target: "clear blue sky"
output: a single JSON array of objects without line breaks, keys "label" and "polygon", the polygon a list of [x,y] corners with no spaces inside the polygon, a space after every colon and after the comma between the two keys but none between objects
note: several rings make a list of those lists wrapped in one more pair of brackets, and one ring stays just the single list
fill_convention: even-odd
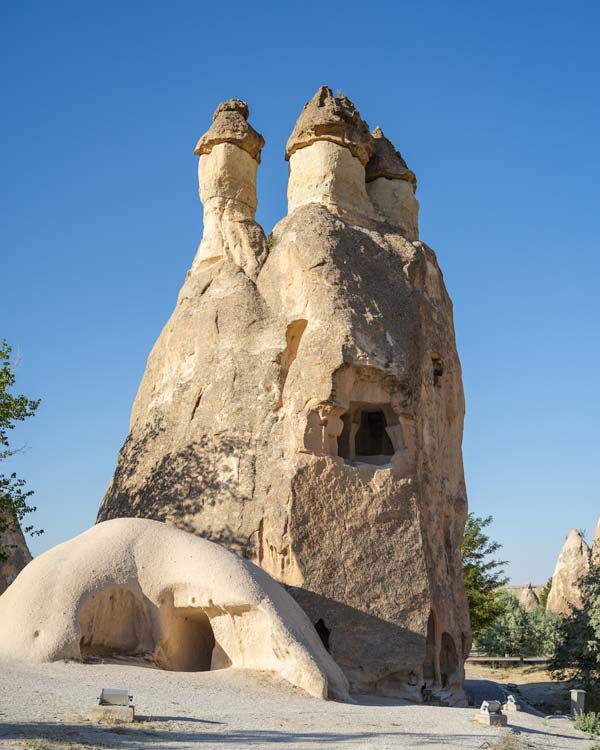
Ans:
[{"label": "clear blue sky", "polygon": [[418,175],[422,238],[436,250],[452,297],[467,400],[464,451],[470,506],[477,514],[494,514],[493,535],[502,543],[514,582],[543,581],[551,574],[560,547],[570,527],[592,529],[600,512],[598,241],[600,235],[599,160],[600,2],[329,2],[293,4],[278,2],[35,2],[4,0],[0,12],[0,74],[2,86],[0,216],[1,266],[0,331],[20,354],[18,389],[44,400],[37,415],[14,434],[27,447],[13,465],[35,491],[36,521],[47,533],[30,544],[35,554],[91,526],[128,428],[129,412],[152,345],[169,315],[202,233],[194,147],[220,101],[235,96],[249,101],[252,123],[267,138],[259,178],[259,220],[267,231],[286,213],[284,144],[305,101],[324,83],[349,95],[371,126],[381,125]]}]

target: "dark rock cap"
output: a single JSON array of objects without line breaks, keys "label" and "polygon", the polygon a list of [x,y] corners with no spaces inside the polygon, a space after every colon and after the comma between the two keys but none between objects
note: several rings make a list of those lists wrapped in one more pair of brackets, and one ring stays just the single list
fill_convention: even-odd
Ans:
[{"label": "dark rock cap", "polygon": [[195,155],[209,154],[213,147],[221,143],[231,143],[243,149],[260,164],[260,153],[265,143],[264,139],[247,121],[249,114],[249,109],[247,103],[238,99],[230,99],[220,104],[215,111],[212,124],[208,131],[200,138],[194,150]]},{"label": "dark rock cap", "polygon": [[365,166],[374,150],[374,144],[368,126],[363,120],[352,102],[343,94],[334,97],[330,88],[323,85],[305,106],[286,145],[286,159],[289,159],[294,152],[319,140],[330,141],[346,147]]},{"label": "dark rock cap", "polygon": [[411,183],[415,192],[417,184],[416,175],[408,167],[400,153],[395,149],[394,145],[383,133],[380,127],[377,127],[372,134],[375,150],[367,164],[366,169],[366,181],[369,182],[381,177],[385,177],[389,179],[405,180]]}]

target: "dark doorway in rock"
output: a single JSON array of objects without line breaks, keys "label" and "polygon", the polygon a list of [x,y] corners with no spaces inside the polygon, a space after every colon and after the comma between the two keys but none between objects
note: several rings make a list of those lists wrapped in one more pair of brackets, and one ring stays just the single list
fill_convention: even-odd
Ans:
[{"label": "dark doorway in rock", "polygon": [[316,622],[314,626],[316,631],[320,638],[325,648],[329,652],[330,650],[330,646],[329,642],[330,638],[330,630],[325,624],[322,618]]},{"label": "dark doorway in rock", "polygon": [[441,640],[440,665],[442,687],[446,687],[452,683],[455,674],[458,669],[459,664],[456,647],[453,639],[448,632],[443,632]]},{"label": "dark doorway in rock", "polygon": [[360,425],[355,438],[355,454],[357,457],[364,456],[373,456],[386,455],[390,456],[394,454],[394,449],[391,441],[386,431],[387,422],[383,410],[362,410],[360,418]]},{"label": "dark doorway in rock", "polygon": [[436,636],[435,617],[433,612],[430,612],[427,625],[427,630],[425,652],[425,659],[423,669],[423,676],[426,683],[429,686],[433,685],[436,681],[437,664],[436,663]]},{"label": "dark doorway in rock", "polygon": [[389,403],[376,404],[365,402],[350,402],[348,410],[341,417],[343,427],[337,441],[337,455],[352,462],[380,465],[388,464],[396,451],[403,446],[402,438],[397,416]]}]

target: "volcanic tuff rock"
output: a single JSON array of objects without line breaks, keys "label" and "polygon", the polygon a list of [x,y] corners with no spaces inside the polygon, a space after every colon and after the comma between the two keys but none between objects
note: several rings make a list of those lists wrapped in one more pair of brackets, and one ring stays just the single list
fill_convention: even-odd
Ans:
[{"label": "volcanic tuff rock", "polygon": [[325,649],[304,613],[280,585],[259,568],[215,544],[156,521],[141,519],[117,519],[101,524],[37,557],[19,576],[0,599],[0,657],[40,662],[95,656],[138,655],[169,671],[197,671],[233,667],[275,671],[293,684],[318,697],[347,698],[348,683]]},{"label": "volcanic tuff rock", "polygon": [[531,583],[529,582],[523,586],[519,596],[519,601],[525,610],[529,611],[535,609],[539,604],[539,599]]},{"label": "volcanic tuff rock", "polygon": [[600,517],[595,528],[591,557],[593,565],[600,565]]},{"label": "volcanic tuff rock", "polygon": [[[254,220],[256,161],[237,141],[222,142],[200,156],[199,176],[205,223],[204,236],[171,318],[153,348],[132,411],[130,429],[98,519],[137,515],[160,519],[224,544],[254,561],[289,587],[356,691],[369,691],[422,700],[421,685],[450,688],[456,700],[462,699],[463,663],[471,644],[466,596],[461,573],[460,547],[467,509],[461,450],[464,407],[460,365],[456,350],[451,305],[434,252],[419,240],[414,182],[396,173],[366,182],[365,166],[378,147],[352,103],[323,87],[305,108],[289,141],[288,215],[276,225],[269,243]],[[244,206],[227,213],[236,201]]]},{"label": "volcanic tuff rock", "polygon": [[318,141],[328,141],[343,146],[365,166],[374,150],[375,145],[367,124],[361,118],[353,103],[343,93],[334,98],[331,90],[323,85],[315,95],[305,106],[286,145],[286,159],[290,159],[295,152]]},{"label": "volcanic tuff rock", "polygon": [[569,615],[573,609],[579,609],[583,604],[580,581],[589,572],[591,552],[589,547],[578,530],[571,529],[558,558],[552,580],[551,590],[548,596],[546,609],[559,615]]},{"label": "volcanic tuff rock", "polygon": [[4,561],[0,561],[0,595],[13,582],[19,573],[32,559],[26,540],[20,527],[18,527],[14,530],[8,530],[3,533],[0,538],[0,543],[2,547],[7,553],[7,557]]}]

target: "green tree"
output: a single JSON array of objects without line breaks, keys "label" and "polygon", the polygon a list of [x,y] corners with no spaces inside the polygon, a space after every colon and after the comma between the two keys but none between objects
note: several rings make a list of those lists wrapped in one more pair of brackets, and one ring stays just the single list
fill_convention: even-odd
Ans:
[{"label": "green tree", "polygon": [[[9,434],[17,422],[23,421],[34,414],[39,405],[40,400],[32,400],[23,395],[13,395],[10,391],[15,382],[14,368],[11,363],[11,347],[3,339],[0,345],[0,462],[15,454],[16,450],[10,447]],[[25,516],[36,509],[28,505],[28,499],[34,492],[24,489],[25,481],[21,479],[14,472],[7,475],[0,473],[0,540],[6,531],[17,530]],[[10,546],[0,543],[0,560],[6,560],[10,551]],[[25,526],[24,531],[31,534],[41,534],[41,530],[34,530],[33,526]]]},{"label": "green tree", "polygon": [[558,645],[550,665],[550,670],[557,679],[573,680],[582,683],[586,689],[597,692],[600,679],[600,565],[592,567],[581,583],[583,606],[580,610],[573,611],[571,615],[563,619],[560,629]]},{"label": "green tree", "polygon": [[492,557],[501,547],[500,543],[492,541],[484,531],[492,522],[492,516],[481,518],[469,513],[467,519],[461,550],[464,579],[468,598],[473,636],[476,641],[483,630],[489,626],[502,611],[502,602],[498,599],[500,587],[504,586],[508,580],[504,573],[505,562]]},{"label": "green tree", "polygon": [[526,611],[516,598],[507,591],[500,591],[496,602],[500,611],[491,624],[481,632],[477,645],[488,654],[494,656],[541,656],[553,653],[556,647],[560,625],[559,618],[552,613],[546,612],[540,607],[536,607],[530,611]]}]

